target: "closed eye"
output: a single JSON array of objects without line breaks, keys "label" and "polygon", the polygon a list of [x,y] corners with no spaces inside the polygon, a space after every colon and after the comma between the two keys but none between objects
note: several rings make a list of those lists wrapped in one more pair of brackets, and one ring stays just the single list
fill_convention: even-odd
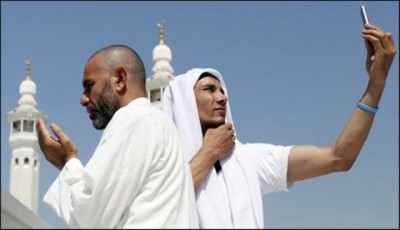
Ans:
[{"label": "closed eye", "polygon": [[89,94],[91,91],[94,84],[94,82],[90,80],[86,80],[83,82],[83,86],[84,92],[82,93],[86,94]]},{"label": "closed eye", "polygon": [[205,91],[215,92],[216,91],[215,88],[209,87],[207,88],[202,89]]},{"label": "closed eye", "polygon": [[[205,85],[203,88],[204,91],[209,91],[213,93],[217,91],[217,86],[213,85]],[[224,95],[225,95],[225,90],[224,92],[223,88],[220,88],[220,92]]]},{"label": "closed eye", "polygon": [[216,90],[216,86],[214,85],[205,85],[203,88],[204,91],[208,91],[215,92]]}]

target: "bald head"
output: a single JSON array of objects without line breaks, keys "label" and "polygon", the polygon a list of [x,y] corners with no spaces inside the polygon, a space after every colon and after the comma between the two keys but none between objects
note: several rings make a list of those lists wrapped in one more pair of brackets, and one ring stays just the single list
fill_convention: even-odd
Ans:
[{"label": "bald head", "polygon": [[145,91],[145,78],[146,78],[144,65],[140,57],[134,50],[129,47],[125,45],[111,45],[101,49],[96,52],[88,59],[87,63],[96,58],[100,66],[98,67],[109,71],[111,74],[116,68],[121,66],[125,68],[130,78],[129,80],[139,89]]},{"label": "bald head", "polygon": [[145,81],[145,71],[143,63],[141,59],[137,53],[129,47],[122,45],[113,45],[101,49],[92,55],[88,60],[85,66],[82,82],[83,88],[83,92],[80,101],[81,105],[86,107],[93,125],[97,129],[104,129],[110,121],[117,110],[126,105],[137,98],[146,96]]}]

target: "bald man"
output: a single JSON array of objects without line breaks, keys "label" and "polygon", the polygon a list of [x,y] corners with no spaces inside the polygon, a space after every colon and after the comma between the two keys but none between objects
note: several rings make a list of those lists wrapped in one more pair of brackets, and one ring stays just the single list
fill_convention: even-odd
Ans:
[{"label": "bald man", "polygon": [[104,131],[97,147],[87,164],[83,166],[78,156],[77,148],[73,142],[56,124],[49,126],[56,137],[52,137],[41,119],[37,121],[37,130],[40,147],[46,159],[61,171],[45,195],[43,199],[59,216],[63,218],[70,228],[198,228],[198,222],[192,177],[188,163],[184,156],[176,127],[161,111],[153,107],[146,97],[145,82],[145,68],[139,55],[130,47],[122,45],[112,45],[99,50],[88,59],[84,71],[83,82],[83,93],[80,100],[81,105],[85,107],[94,127]]}]

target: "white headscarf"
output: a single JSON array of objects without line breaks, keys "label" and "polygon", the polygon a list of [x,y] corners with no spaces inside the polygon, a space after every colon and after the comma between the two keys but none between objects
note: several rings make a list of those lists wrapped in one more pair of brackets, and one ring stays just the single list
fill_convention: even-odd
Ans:
[{"label": "white headscarf", "polygon": [[[237,158],[243,158],[243,153],[244,149],[242,144],[236,139],[234,152],[225,158],[220,160],[223,175],[225,180],[225,185],[221,183],[215,170],[211,170],[196,193],[197,206],[200,222],[200,228],[263,228],[262,203],[260,199],[259,191],[250,191],[250,183],[258,178],[247,178],[248,176],[242,167],[242,163]],[[165,89],[163,97],[163,111],[173,120],[176,125],[182,140],[183,148],[189,160],[196,154],[202,145],[203,138],[194,91],[194,87],[201,74],[207,72],[218,78],[228,98],[228,93],[223,79],[221,75],[217,70],[209,68],[204,69],[196,68],[174,78]],[[227,101],[226,108],[226,114],[225,123],[233,123],[229,103]],[[225,197],[221,186],[226,186],[228,193],[228,197]],[[228,199],[229,204],[225,203]]]}]

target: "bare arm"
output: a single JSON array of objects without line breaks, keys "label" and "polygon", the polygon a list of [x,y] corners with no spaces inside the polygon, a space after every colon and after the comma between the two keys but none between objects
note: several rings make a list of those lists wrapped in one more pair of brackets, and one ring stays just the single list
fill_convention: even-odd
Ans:
[{"label": "bare arm", "polygon": [[[371,129],[375,114],[356,107],[347,123],[337,139],[332,146],[324,148],[320,147],[307,145],[303,146],[296,146],[292,148],[289,158],[287,178],[288,182],[293,182],[339,171],[346,171],[350,169],[357,158],[366,140]],[[385,85],[386,79],[396,52],[392,35],[384,32],[374,25],[367,24],[364,29],[362,35],[365,41],[367,52],[366,68],[369,76],[369,82],[364,94],[361,99],[362,103],[371,107],[377,107],[381,98]]]},{"label": "bare arm", "polygon": [[191,171],[195,188],[196,192],[200,186],[205,178],[212,169],[215,162],[230,153],[234,146],[234,142],[233,138],[234,132],[231,124],[224,124],[215,129],[208,129],[203,139],[203,145],[193,158],[191,159],[190,164]]},{"label": "bare arm", "polygon": [[38,134],[38,139],[39,145],[47,161],[48,161],[61,171],[67,161],[72,158],[78,158],[77,148],[73,142],[62,131],[57,125],[53,124],[51,126],[52,131],[59,140],[52,138],[49,132],[45,126],[43,121],[41,119],[37,119],[36,127]]}]

